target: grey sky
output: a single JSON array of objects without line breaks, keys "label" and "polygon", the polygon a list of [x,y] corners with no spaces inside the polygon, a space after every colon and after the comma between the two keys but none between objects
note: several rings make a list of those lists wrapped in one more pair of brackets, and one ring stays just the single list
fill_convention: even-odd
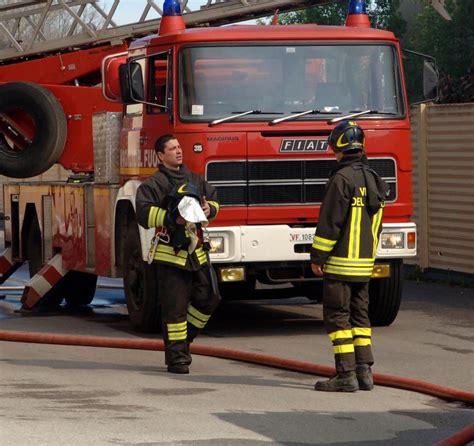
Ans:
[{"label": "grey sky", "polygon": [[[119,5],[114,15],[114,21],[118,24],[122,24],[133,23],[138,21],[144,9],[147,4],[147,0],[121,0]],[[207,4],[207,0],[189,0],[188,5],[190,9],[195,10],[199,9],[203,5]],[[147,17],[148,19],[157,18],[158,14],[151,9]],[[163,7],[164,0],[155,0],[155,4],[161,8]],[[109,0],[105,2],[107,12],[110,8],[111,2]]]}]

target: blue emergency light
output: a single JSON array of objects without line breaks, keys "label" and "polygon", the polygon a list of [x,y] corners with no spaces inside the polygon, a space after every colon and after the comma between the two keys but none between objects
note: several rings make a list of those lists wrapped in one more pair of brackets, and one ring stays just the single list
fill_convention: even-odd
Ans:
[{"label": "blue emergency light", "polygon": [[350,0],[348,12],[349,15],[356,14],[366,14],[366,7],[365,0]]},{"label": "blue emergency light", "polygon": [[165,0],[164,3],[163,8],[163,12],[162,17],[169,16],[178,16],[182,15],[181,10],[181,8],[179,0]]}]

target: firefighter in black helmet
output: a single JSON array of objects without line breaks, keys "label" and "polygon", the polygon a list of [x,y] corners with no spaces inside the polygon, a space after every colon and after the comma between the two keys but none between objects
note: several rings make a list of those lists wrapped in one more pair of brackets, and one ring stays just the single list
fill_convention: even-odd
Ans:
[{"label": "firefighter in black helmet", "polygon": [[371,329],[368,313],[368,284],[373,270],[387,188],[385,184],[376,173],[369,168],[365,154],[365,139],[363,131],[356,122],[346,120],[339,123],[330,134],[328,144],[335,153],[337,164],[328,181],[311,250],[311,266],[315,275],[323,277],[323,313],[325,327],[333,346],[337,374],[328,380],[315,383],[315,389],[319,391],[342,391],[371,390],[373,386],[371,367],[374,362],[371,347]]},{"label": "firefighter in black helmet", "polygon": [[162,313],[162,324],[165,347],[165,358],[168,372],[184,374],[189,372],[190,359],[189,346],[199,331],[203,329],[220,300],[213,271],[206,251],[207,247],[202,238],[202,229],[199,223],[191,225],[180,214],[178,207],[180,200],[187,196],[197,200],[197,206],[201,205],[205,216],[209,221],[216,217],[219,210],[216,188],[210,184],[201,176],[189,170],[183,163],[183,153],[176,135],[167,134],[160,137],[157,141],[155,147],[160,163],[159,170],[142,183],[136,193],[136,209],[138,221],[144,228],[157,228],[157,234],[150,250],[149,260],[154,265],[158,279],[157,297],[160,301]]}]

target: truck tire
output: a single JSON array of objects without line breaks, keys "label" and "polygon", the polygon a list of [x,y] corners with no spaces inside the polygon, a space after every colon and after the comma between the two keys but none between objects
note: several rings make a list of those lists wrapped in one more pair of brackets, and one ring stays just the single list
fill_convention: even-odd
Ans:
[{"label": "truck tire", "polygon": [[89,273],[76,271],[69,271],[64,277],[61,286],[67,304],[74,306],[81,306],[90,304],[94,297],[96,291],[97,279],[97,275]]},{"label": "truck tire", "polygon": [[[67,132],[67,121],[62,107],[59,101],[52,92],[41,86],[30,82],[14,82],[0,85],[0,174],[10,177],[19,178],[26,178],[41,174],[51,167],[60,158],[66,142]],[[24,134],[27,139],[21,147],[14,142],[9,136],[8,130],[2,131],[2,127],[7,128],[10,122],[14,122],[17,133]]]},{"label": "truck tire", "polygon": [[322,302],[323,284],[322,279],[321,281],[296,282],[292,282],[296,292],[301,294],[301,295],[314,302]]},{"label": "truck tire", "polygon": [[248,277],[245,281],[239,282],[223,282],[219,283],[219,291],[223,299],[232,300],[241,300],[252,299],[253,294],[255,290],[256,282],[256,277]]},{"label": "truck tire", "polygon": [[391,262],[391,277],[383,279],[377,279],[371,280],[369,287],[369,318],[373,326],[388,326],[396,319],[399,309],[401,301],[403,282],[403,260],[395,260]]},{"label": "truck tire", "polygon": [[161,308],[157,291],[157,286],[156,267],[143,261],[138,225],[135,221],[130,221],[127,228],[126,236],[123,240],[121,253],[125,296],[130,322],[133,328],[143,332],[147,332],[151,333],[160,331],[161,323]]}]

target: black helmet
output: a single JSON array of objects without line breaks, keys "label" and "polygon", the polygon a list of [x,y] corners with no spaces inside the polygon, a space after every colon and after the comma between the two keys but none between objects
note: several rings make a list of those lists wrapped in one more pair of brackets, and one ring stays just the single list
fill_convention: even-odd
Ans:
[{"label": "black helmet", "polygon": [[201,197],[197,185],[190,183],[183,183],[175,186],[165,198],[164,202],[164,206],[167,210],[169,214],[168,220],[171,222],[167,225],[170,233],[170,245],[174,247],[174,248],[185,249],[189,246],[191,240],[184,226],[185,225],[176,225],[176,218],[180,215],[178,207],[180,200],[186,196],[196,198],[200,203]]},{"label": "black helmet", "polygon": [[165,204],[169,212],[176,212],[179,203],[183,197],[188,196],[195,198],[200,202],[201,199],[198,188],[195,184],[191,183],[182,183],[174,187],[168,195],[165,200]]},{"label": "black helmet", "polygon": [[355,121],[350,121],[344,120],[339,123],[332,131],[328,139],[328,143],[335,153],[341,152],[345,153],[349,151],[356,150],[362,151],[364,148],[365,137],[363,131]]}]

